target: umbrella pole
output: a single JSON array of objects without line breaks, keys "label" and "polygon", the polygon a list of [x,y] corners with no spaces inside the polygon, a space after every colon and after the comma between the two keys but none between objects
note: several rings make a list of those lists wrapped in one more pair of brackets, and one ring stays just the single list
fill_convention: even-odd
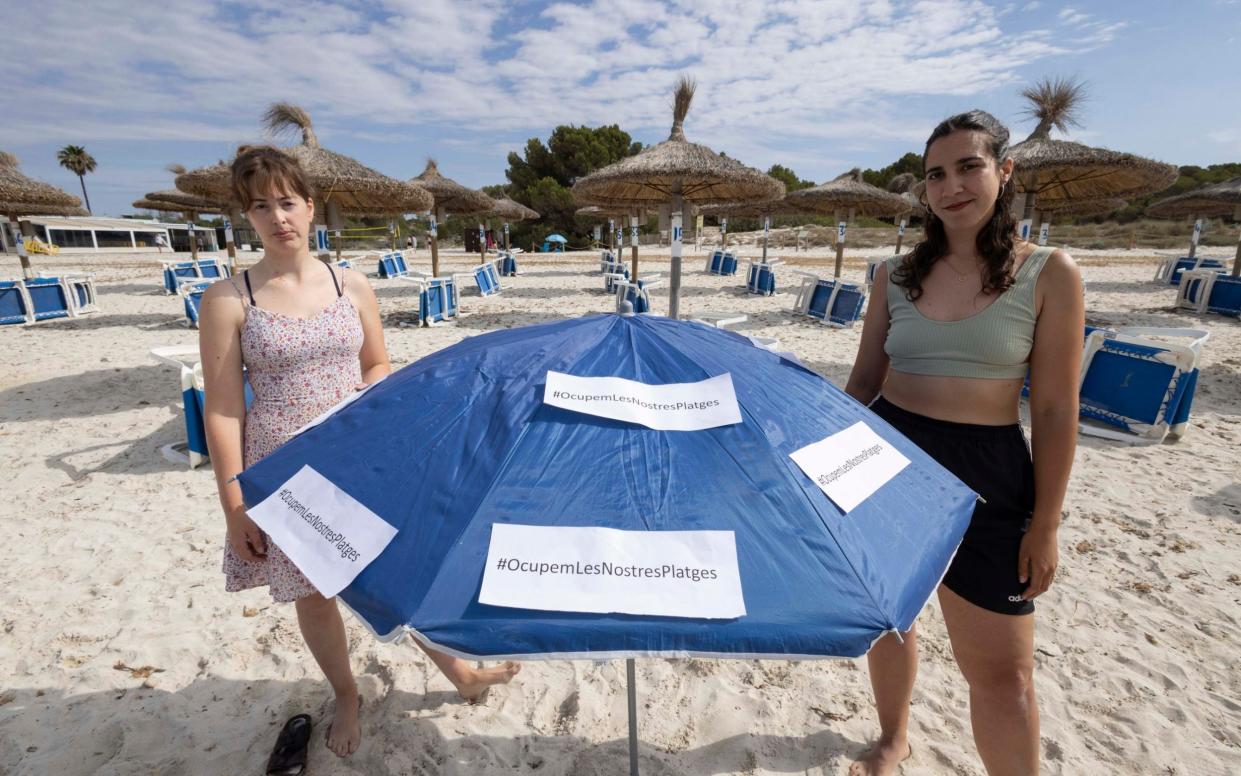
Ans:
[{"label": "umbrella pole", "polygon": [[188,232],[189,242],[191,253],[191,261],[198,262],[198,251],[197,238],[194,221],[196,220],[196,213],[192,212],[187,212],[183,215],[187,218],[189,228]]},{"label": "umbrella pole", "polygon": [[1193,225],[1192,229],[1191,240],[1188,254],[1188,258],[1193,259],[1196,257],[1196,252],[1202,228],[1202,220],[1191,215],[1191,221]]},{"label": "umbrella pole", "polygon": [[907,224],[907,218],[901,217],[899,221],[897,239],[894,254],[898,256],[901,254],[901,249],[903,238]]},{"label": "umbrella pole", "polygon": [[638,759],[637,718],[636,689],[636,675],[634,658],[626,659],[627,700],[628,714],[630,776],[639,776]]},{"label": "umbrella pole", "polygon": [[683,219],[682,209],[683,205],[682,196],[678,193],[673,195],[671,229],[672,233],[671,250],[671,272],[669,317],[675,321],[679,316],[679,301],[681,286],[682,259],[681,254],[682,245],[681,234],[681,227]]},{"label": "umbrella pole", "polygon": [[431,213],[428,233],[431,252],[432,266],[432,277],[439,277],[438,229],[438,222],[439,218],[442,214],[442,210],[438,208]]},{"label": "umbrella pole", "polygon": [[237,267],[237,256],[235,232],[238,229],[242,219],[240,212],[234,208],[229,210],[228,214],[231,228],[226,228],[226,246],[228,250],[230,266],[230,273],[235,274]]},{"label": "umbrella pole", "polygon": [[483,220],[478,223],[479,243],[480,264],[486,263],[486,227]]},{"label": "umbrella pole", "polygon": [[639,264],[638,233],[638,217],[634,215],[630,215],[631,239],[631,270],[632,280],[635,284],[638,279]]},{"label": "umbrella pole", "polygon": [[[1241,233],[1239,233],[1237,249],[1231,274],[1234,277],[1241,276]],[[1241,206],[1238,206],[1234,213],[1234,220],[1241,222]]]},{"label": "umbrella pole", "polygon": [[29,279],[33,278],[35,274],[25,247],[23,238],[24,230],[29,224],[21,222],[14,216],[10,214],[10,221],[13,226],[13,236],[24,278]]},{"label": "umbrella pole", "polygon": [[341,260],[342,247],[342,241],[340,231],[343,225],[339,207],[335,201],[329,201],[327,204],[327,217],[330,227],[333,231],[333,242],[335,245],[335,257],[338,262]]},{"label": "umbrella pole", "polygon": [[834,274],[834,278],[840,278],[842,273],[843,259],[846,229],[847,227],[846,222],[838,220],[838,225]]},{"label": "umbrella pole", "polygon": [[767,265],[769,235],[770,229],[770,216],[765,215],[763,222],[763,242],[762,263]]}]

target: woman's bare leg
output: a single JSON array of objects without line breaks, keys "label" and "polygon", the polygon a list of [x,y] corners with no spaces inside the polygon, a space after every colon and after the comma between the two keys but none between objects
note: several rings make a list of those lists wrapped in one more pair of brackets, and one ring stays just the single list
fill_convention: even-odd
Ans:
[{"label": "woman's bare leg", "polygon": [[488,686],[508,683],[521,669],[520,664],[509,660],[496,667],[484,669],[473,668],[464,660],[431,649],[415,639],[415,643],[424,651],[447,678],[453,683],[461,697],[470,701],[476,701]]},{"label": "woman's bare leg", "polygon": [[992,776],[1036,776],[1039,768],[1039,718],[1033,678],[1033,647],[1034,619],[1032,615],[1015,616],[996,613],[974,605],[945,587],[940,586],[939,599],[956,661],[970,688],[970,710],[975,743],[987,772]]},{"label": "woman's bare leg", "polygon": [[902,636],[903,643],[890,633],[878,640],[868,654],[868,668],[881,728],[879,741],[850,766],[849,776],[886,776],[896,773],[900,765],[911,753],[908,738],[909,709],[917,672],[918,653],[915,627]]},{"label": "woman's bare leg", "polygon": [[361,738],[358,689],[351,670],[346,634],[336,601],[315,593],[299,599],[295,603],[299,626],[304,640],[335,693],[335,716],[327,736],[327,747],[340,757],[349,756],[358,749]]}]

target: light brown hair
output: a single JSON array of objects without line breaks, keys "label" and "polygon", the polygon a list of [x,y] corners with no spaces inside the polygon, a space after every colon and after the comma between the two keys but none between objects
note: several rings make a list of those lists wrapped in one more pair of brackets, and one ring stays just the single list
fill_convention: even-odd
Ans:
[{"label": "light brown hair", "polygon": [[249,209],[254,199],[262,197],[272,190],[296,194],[307,200],[312,200],[312,191],[297,160],[276,147],[264,145],[240,146],[231,167],[231,191],[234,199],[242,205],[243,211]]}]

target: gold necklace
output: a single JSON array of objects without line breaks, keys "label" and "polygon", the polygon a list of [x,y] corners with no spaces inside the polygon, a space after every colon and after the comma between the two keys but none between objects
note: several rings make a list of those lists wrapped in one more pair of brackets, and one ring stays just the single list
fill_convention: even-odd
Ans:
[{"label": "gold necklace", "polygon": [[956,275],[959,282],[964,283],[974,274],[969,272],[963,274],[956,269],[946,258],[941,259],[950,270]]}]

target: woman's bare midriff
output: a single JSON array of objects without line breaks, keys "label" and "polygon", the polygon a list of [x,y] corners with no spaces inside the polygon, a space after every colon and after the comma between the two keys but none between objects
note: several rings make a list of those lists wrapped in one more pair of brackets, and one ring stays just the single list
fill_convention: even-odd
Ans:
[{"label": "woman's bare midriff", "polygon": [[901,408],[920,415],[951,422],[984,425],[1010,425],[1018,422],[1018,405],[1023,379],[989,379],[912,374],[890,370],[881,392],[887,400]]}]

